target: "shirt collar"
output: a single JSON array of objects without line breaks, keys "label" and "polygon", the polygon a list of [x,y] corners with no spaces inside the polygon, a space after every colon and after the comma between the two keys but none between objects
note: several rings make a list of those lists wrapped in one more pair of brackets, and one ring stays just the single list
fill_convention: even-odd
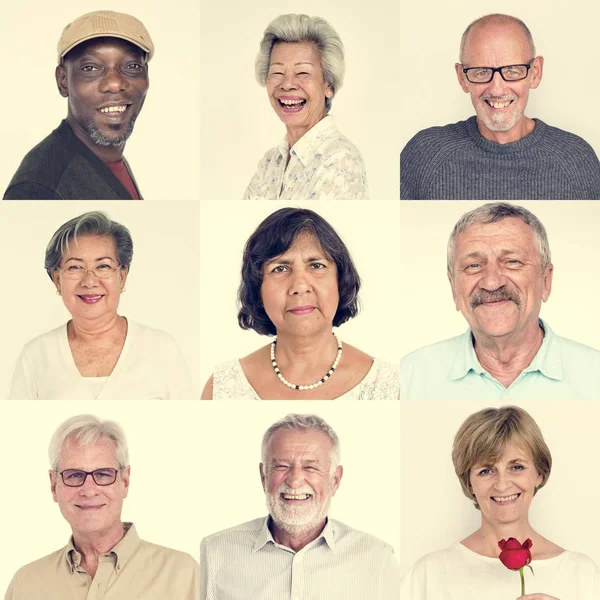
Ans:
[{"label": "shirt collar", "polygon": [[[110,551],[105,554],[111,556],[114,561],[114,568],[118,573],[134,554],[141,541],[133,524],[127,522],[122,524],[125,530],[125,535]],[[72,535],[65,549],[65,554],[71,573],[73,573],[80,567],[82,555],[75,547]]]},{"label": "shirt collar", "polygon": [[[551,379],[559,380],[563,379],[563,372],[560,354],[560,349],[555,335],[547,323],[539,318],[540,325],[544,332],[544,337],[541,346],[528,367],[524,368],[523,373],[539,371],[545,376]],[[473,344],[472,332],[469,328],[460,338],[459,347],[451,374],[451,380],[458,380],[464,377],[471,371],[481,375],[487,373],[480,363],[476,355]]]},{"label": "shirt collar", "polygon": [[333,132],[338,131],[333,117],[329,115],[322,119],[302,136],[294,145],[290,150],[287,135],[283,138],[278,147],[281,156],[285,158],[289,152],[296,156],[305,167],[312,158],[315,152],[319,147]]},{"label": "shirt collar", "polygon": [[[269,515],[265,520],[253,547],[253,553],[259,551],[269,542],[276,545],[276,543],[269,528],[269,524],[271,523],[271,518]],[[328,517],[325,527],[319,536],[314,541],[307,545],[308,546],[314,545],[322,538],[331,550],[335,549],[335,533],[334,526],[331,520]]]}]

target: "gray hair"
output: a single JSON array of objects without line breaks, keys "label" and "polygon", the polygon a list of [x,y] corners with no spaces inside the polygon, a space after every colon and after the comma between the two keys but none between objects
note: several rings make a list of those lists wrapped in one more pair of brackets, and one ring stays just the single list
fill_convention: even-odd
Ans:
[{"label": "gray hair", "polygon": [[264,32],[255,62],[255,72],[256,78],[260,85],[266,85],[272,49],[278,43],[289,43],[308,42],[314,44],[317,48],[320,56],[324,77],[332,92],[332,98],[325,98],[326,113],[330,111],[333,98],[343,83],[345,67],[343,44],[338,34],[326,20],[320,17],[313,17],[303,14],[286,14],[278,17],[269,24]]},{"label": "gray hair", "polygon": [[505,218],[514,217],[520,219],[531,228],[540,256],[541,268],[543,272],[551,262],[551,254],[546,230],[540,220],[532,213],[523,207],[502,202],[491,202],[483,205],[464,214],[455,225],[448,242],[447,251],[447,274],[453,281],[454,254],[457,237],[469,227],[474,224],[489,224],[497,222]]},{"label": "gray hair", "polygon": [[322,418],[313,414],[289,414],[268,428],[263,437],[261,451],[261,462],[266,466],[266,459],[269,443],[276,432],[280,430],[291,431],[303,431],[312,430],[319,431],[325,434],[331,442],[332,446],[330,457],[330,475],[333,475],[341,460],[340,444],[338,436],[330,425]]},{"label": "gray hair", "polygon": [[65,445],[68,440],[75,440],[80,446],[88,447],[93,445],[101,439],[109,439],[115,444],[115,456],[120,468],[129,467],[129,460],[127,443],[124,431],[117,423],[109,420],[102,420],[92,415],[78,415],[67,420],[59,426],[53,435],[50,443],[48,453],[51,467],[54,471],[58,471],[60,459]]},{"label": "gray hair", "polygon": [[503,25],[506,24],[515,24],[521,28],[522,32],[526,38],[531,50],[532,58],[536,56],[536,50],[533,38],[531,32],[525,23],[521,20],[515,17],[504,14],[497,13],[486,15],[475,20],[466,28],[461,38],[459,59],[462,64],[463,60],[463,56],[468,35],[473,28],[491,23]]},{"label": "gray hair", "polygon": [[45,269],[52,280],[52,273],[58,269],[64,252],[69,249],[69,244],[79,236],[93,235],[110,237],[114,239],[117,252],[117,258],[120,265],[124,268],[129,268],[133,255],[133,243],[131,235],[128,229],[119,223],[110,219],[105,213],[97,211],[91,211],[74,218],[64,224],[55,232],[47,246],[45,256]]}]

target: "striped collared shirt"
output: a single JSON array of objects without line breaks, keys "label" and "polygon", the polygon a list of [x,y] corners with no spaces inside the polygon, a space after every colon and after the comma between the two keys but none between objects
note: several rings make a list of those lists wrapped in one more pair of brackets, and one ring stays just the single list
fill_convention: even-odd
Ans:
[{"label": "striped collared shirt", "polygon": [[200,562],[201,574],[201,600],[397,600],[399,594],[400,570],[391,547],[373,536],[353,529],[338,521],[329,519],[319,537],[297,552],[276,543],[269,529],[269,517],[254,520],[209,536],[202,541]]}]

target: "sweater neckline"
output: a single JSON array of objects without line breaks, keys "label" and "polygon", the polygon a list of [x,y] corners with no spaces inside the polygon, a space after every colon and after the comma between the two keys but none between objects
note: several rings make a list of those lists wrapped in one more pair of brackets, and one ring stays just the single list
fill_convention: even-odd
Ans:
[{"label": "sweater neckline", "polygon": [[476,117],[474,115],[464,122],[468,136],[473,143],[478,147],[487,152],[495,154],[510,154],[525,151],[538,144],[547,131],[548,127],[541,119],[534,118],[535,126],[533,130],[530,134],[519,140],[505,144],[490,141],[480,134],[478,127]]}]

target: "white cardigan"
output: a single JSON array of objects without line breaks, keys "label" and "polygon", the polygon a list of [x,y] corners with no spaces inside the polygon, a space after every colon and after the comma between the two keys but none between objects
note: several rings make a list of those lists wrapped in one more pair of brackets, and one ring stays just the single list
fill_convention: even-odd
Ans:
[{"label": "white cardigan", "polygon": [[89,385],[79,372],[74,361],[68,341],[66,324],[33,339],[25,345],[14,371],[9,399],[14,400],[32,399],[53,400],[106,400],[195,399],[190,378],[182,354],[175,340],[167,333],[138,324],[128,320],[128,329],[123,348],[116,365],[97,396],[93,392],[95,386]]},{"label": "white cardigan", "polygon": [[[468,549],[459,542],[447,549],[430,554],[420,559],[402,579],[400,593],[400,600],[514,600],[520,596],[520,580],[518,571],[510,571],[496,558],[482,556]],[[575,552],[565,551],[558,556],[544,560],[533,560],[531,564],[535,574],[525,568],[525,594],[546,594],[562,600],[592,600],[600,598],[600,569],[588,556]]]}]

